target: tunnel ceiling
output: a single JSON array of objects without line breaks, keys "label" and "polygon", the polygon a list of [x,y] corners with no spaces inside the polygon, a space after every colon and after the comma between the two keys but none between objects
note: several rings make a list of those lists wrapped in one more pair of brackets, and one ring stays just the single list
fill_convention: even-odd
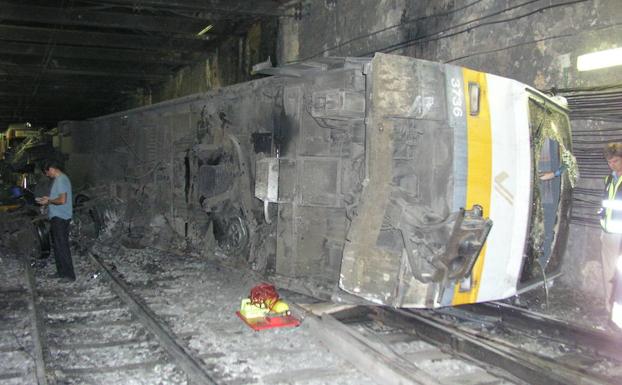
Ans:
[{"label": "tunnel ceiling", "polygon": [[[82,119],[110,112],[113,106],[141,88],[153,88],[184,66],[201,59],[228,37],[242,35],[259,19],[279,16],[288,12],[285,0],[60,0],[0,0],[0,131],[6,130],[8,124],[28,121],[50,127],[60,120]],[[206,34],[198,35],[208,24],[213,26]]]}]

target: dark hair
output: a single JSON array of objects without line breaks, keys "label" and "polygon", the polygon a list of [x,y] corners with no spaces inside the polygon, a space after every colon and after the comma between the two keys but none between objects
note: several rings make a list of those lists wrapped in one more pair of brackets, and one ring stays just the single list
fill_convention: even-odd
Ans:
[{"label": "dark hair", "polygon": [[49,159],[44,161],[41,165],[41,171],[45,173],[47,171],[51,168],[55,168],[62,171],[62,166],[60,161],[53,159]]}]

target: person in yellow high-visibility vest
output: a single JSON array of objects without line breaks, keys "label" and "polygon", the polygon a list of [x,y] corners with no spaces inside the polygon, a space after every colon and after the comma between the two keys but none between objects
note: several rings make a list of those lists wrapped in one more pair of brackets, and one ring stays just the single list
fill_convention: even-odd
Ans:
[{"label": "person in yellow high-visibility vest", "polygon": [[615,274],[616,263],[621,250],[622,236],[622,188],[619,187],[622,185],[622,143],[609,143],[604,150],[604,154],[611,172],[605,179],[605,190],[603,195],[603,199],[601,213],[601,226],[603,230],[601,237],[601,254],[603,269],[603,279],[605,287],[605,302],[608,310],[611,310],[612,302],[612,289],[613,285],[612,281]]}]

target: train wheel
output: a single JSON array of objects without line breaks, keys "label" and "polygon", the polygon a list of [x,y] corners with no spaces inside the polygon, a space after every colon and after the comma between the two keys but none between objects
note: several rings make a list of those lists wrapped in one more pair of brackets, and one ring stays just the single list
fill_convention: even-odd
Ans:
[{"label": "train wheel", "polygon": [[214,223],[214,234],[219,247],[223,250],[224,253],[230,256],[242,256],[246,251],[249,241],[248,228],[243,218],[239,216],[229,217],[230,218],[216,220]]},{"label": "train wheel", "polygon": [[42,259],[49,257],[51,248],[51,242],[50,233],[47,220],[42,219],[41,220],[37,220],[33,223],[35,227],[35,231],[39,242],[40,253],[39,258]]}]

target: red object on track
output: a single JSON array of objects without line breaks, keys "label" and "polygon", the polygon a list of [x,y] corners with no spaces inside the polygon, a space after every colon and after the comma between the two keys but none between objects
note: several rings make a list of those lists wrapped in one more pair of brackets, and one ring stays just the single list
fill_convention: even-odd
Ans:
[{"label": "red object on track", "polygon": [[300,325],[300,321],[294,317],[290,315],[280,316],[270,316],[255,318],[247,319],[237,311],[236,315],[250,327],[256,331],[274,328],[287,327],[296,327]]},{"label": "red object on track", "polygon": [[[255,331],[283,327],[295,327],[300,325],[300,321],[289,313],[288,306],[284,302],[279,300],[279,295],[273,285],[266,283],[261,283],[251,289],[249,298],[242,300],[241,309],[235,313],[244,322]],[[286,311],[281,310],[274,311],[275,308],[281,309],[284,304]]]},{"label": "red object on track", "polygon": [[275,287],[273,285],[266,283],[261,283],[251,289],[250,294],[250,299],[252,304],[257,305],[263,304],[267,305],[270,304],[270,310],[272,307],[272,305],[278,301],[279,297]]}]

